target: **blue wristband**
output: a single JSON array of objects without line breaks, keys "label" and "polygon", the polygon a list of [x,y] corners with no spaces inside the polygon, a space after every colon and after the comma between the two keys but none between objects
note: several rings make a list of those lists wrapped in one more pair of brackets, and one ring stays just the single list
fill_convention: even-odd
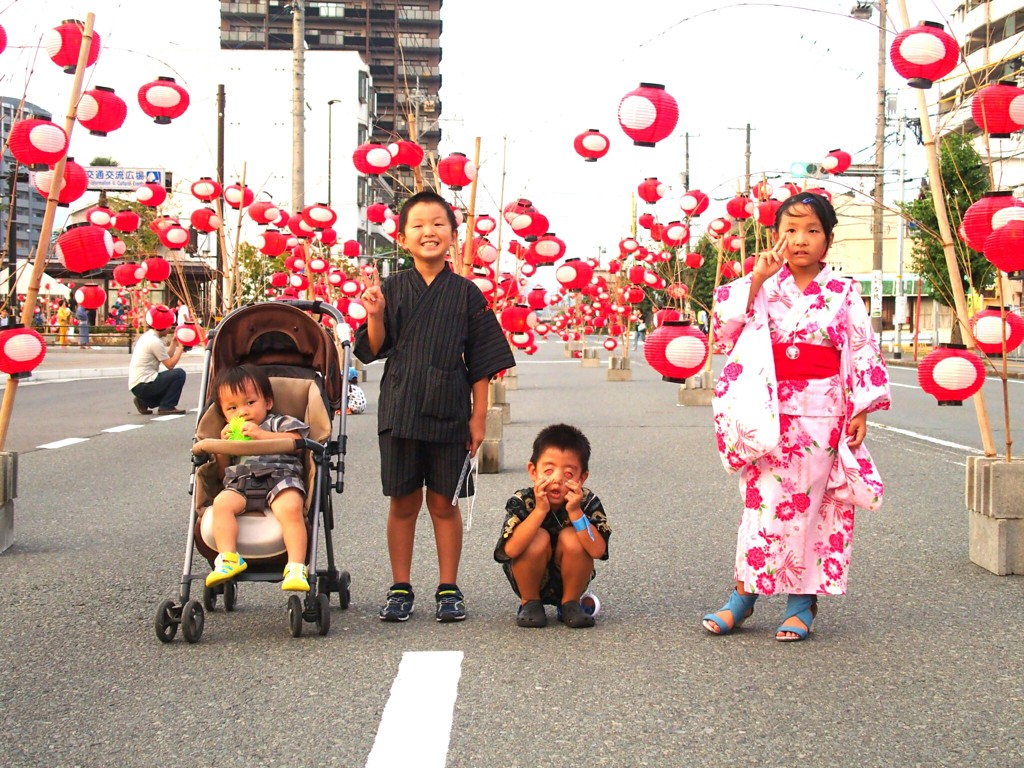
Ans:
[{"label": "blue wristband", "polygon": [[581,517],[575,521],[571,521],[573,526],[575,530],[581,532],[587,529],[588,525],[588,521],[585,515],[581,515]]}]

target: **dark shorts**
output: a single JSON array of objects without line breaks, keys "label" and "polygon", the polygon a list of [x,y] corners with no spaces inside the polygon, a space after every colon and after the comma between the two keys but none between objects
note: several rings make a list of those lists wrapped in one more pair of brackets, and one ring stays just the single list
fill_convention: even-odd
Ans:
[{"label": "dark shorts", "polygon": [[[563,584],[561,572],[553,558],[549,562],[540,586],[540,599],[544,604],[557,606],[561,605],[563,592]],[[501,562],[502,568],[513,590],[517,596],[522,597],[512,570],[512,562]],[[591,582],[596,574],[595,570],[591,575]]]},{"label": "dark shorts", "polygon": [[[404,496],[424,487],[449,499],[453,497],[468,453],[464,443],[441,443],[393,437],[389,431],[379,434],[381,461],[381,478],[383,494],[390,497]],[[468,474],[460,493],[461,499],[473,495],[472,478]]]}]

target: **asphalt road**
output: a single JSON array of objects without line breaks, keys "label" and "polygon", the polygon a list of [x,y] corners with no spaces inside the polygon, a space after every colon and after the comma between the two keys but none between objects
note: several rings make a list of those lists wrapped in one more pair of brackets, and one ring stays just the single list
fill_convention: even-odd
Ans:
[{"label": "asphalt road", "polygon": [[[160,422],[134,413],[121,379],[30,385],[19,391],[8,447],[21,451],[16,546],[0,557],[3,591],[0,641],[0,764],[11,766],[209,765],[243,761],[248,765],[365,766],[405,651],[462,651],[463,657],[446,762],[447,766],[914,765],[1024,765],[1024,686],[1021,682],[1024,580],[994,576],[968,562],[963,490],[964,450],[876,428],[868,438],[887,483],[886,506],[878,514],[860,513],[848,597],[823,599],[810,642],[783,645],[771,639],[784,609],[782,599],[762,600],[743,630],[727,638],[710,637],[700,628],[700,615],[721,605],[729,589],[740,497],[714,451],[709,408],[676,407],[676,389],[636,360],[632,383],[607,383],[604,368],[583,369],[552,343],[521,365],[503,442],[505,471],[481,479],[472,530],[466,536],[460,580],[472,615],[461,625],[438,625],[429,610],[437,567],[429,521],[421,518],[414,567],[419,610],[407,625],[382,625],[375,613],[389,580],[384,534],[386,501],[379,491],[374,414],[350,418],[345,492],[336,499],[339,564],[353,574],[352,606],[334,610],[330,635],[289,637],[283,596],[275,585],[243,584],[236,613],[209,613],[202,642],[159,644],[151,627],[156,604],[175,595],[184,552],[192,415]],[[599,564],[594,588],[604,604],[595,629],[520,630],[513,623],[516,601],[491,555],[508,494],[527,483],[525,464],[535,432],[556,419],[580,425],[595,446],[588,485],[601,496],[613,527],[609,562]],[[912,388],[895,387],[896,410],[871,420],[967,447],[979,446],[971,407],[938,409]],[[89,440],[50,451],[33,447],[68,436]],[[371,367],[366,389],[373,412],[380,368]],[[895,383],[912,384],[914,371],[893,370]],[[137,422],[142,428],[110,433],[101,430]],[[194,402],[197,377],[191,376],[185,402]]]}]

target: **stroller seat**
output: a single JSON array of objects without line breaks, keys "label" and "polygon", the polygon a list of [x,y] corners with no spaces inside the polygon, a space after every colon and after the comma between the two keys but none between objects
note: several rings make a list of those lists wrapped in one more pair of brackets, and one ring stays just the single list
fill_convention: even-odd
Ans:
[{"label": "stroller seat", "polygon": [[[238,516],[238,551],[255,573],[279,570],[287,560],[281,527],[268,506],[260,511],[244,513]],[[309,439],[322,443],[331,436],[331,421],[317,380],[270,377],[273,393],[273,412],[295,417],[309,425]],[[217,554],[212,528],[211,507],[214,497],[224,488],[218,476],[216,461],[212,460],[198,469],[197,498],[196,547],[212,564]],[[220,440],[220,435],[226,423],[218,408],[211,405],[200,420],[196,433],[197,441],[194,451],[212,454],[235,451],[242,447],[255,452],[255,443]],[[303,451],[306,493],[305,503],[307,538],[312,546],[310,510],[315,490],[316,467],[309,459],[309,451]],[[284,448],[294,447],[291,440],[283,437],[282,441],[254,441],[258,443],[287,443]],[[274,450],[275,453],[292,452],[288,450]]]}]

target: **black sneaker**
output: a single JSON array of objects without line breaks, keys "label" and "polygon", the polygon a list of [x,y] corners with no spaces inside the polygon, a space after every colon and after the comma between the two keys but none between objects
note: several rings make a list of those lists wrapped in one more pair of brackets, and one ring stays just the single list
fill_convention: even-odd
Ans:
[{"label": "black sneaker", "polygon": [[414,593],[410,590],[392,587],[388,592],[386,602],[379,610],[379,617],[382,621],[393,622],[403,622],[408,620],[413,612],[414,602]]},{"label": "black sneaker", "polygon": [[436,620],[440,622],[454,622],[464,620],[467,616],[465,603],[463,595],[457,586],[449,585],[439,588],[435,594],[436,606]]}]

